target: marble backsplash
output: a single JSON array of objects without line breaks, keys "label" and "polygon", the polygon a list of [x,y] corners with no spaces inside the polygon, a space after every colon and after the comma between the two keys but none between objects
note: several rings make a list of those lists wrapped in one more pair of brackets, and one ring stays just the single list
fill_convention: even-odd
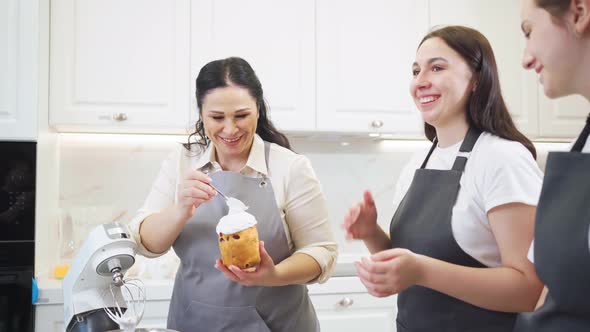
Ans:
[{"label": "marble backsplash", "polygon": [[[51,251],[44,253],[46,262],[40,266],[43,274],[57,264],[69,262],[90,229],[97,224],[114,221],[128,222],[143,202],[160,167],[161,163],[175,145],[185,139],[180,136],[84,134],[60,134],[57,140],[57,155],[58,193],[56,217],[42,221],[49,224],[48,231],[38,241],[58,244],[40,246]],[[294,150],[309,157],[320,181],[328,202],[333,229],[340,248],[339,266],[337,273],[344,275],[352,273],[351,262],[368,253],[361,241],[346,241],[340,225],[347,208],[362,198],[362,191],[367,189],[373,192],[379,212],[379,223],[386,229],[393,214],[391,204],[398,175],[404,164],[416,150],[428,147],[429,143],[425,141],[396,141],[361,139],[345,142],[339,139],[325,140],[292,138]],[[171,253],[161,258],[149,260],[140,257],[133,272],[146,278],[167,278],[173,276],[177,258]],[[544,162],[544,152],[539,160]],[[540,150],[554,147],[550,145]]]},{"label": "marble backsplash", "polygon": [[[184,136],[128,135],[81,134],[61,134],[57,140],[59,191],[57,220],[46,220],[56,227],[48,227],[47,241],[58,244],[54,253],[47,255],[50,261],[47,267],[69,261],[93,225],[113,221],[128,222],[142,203],[147,194],[163,160],[178,142],[183,142]],[[346,241],[340,225],[348,207],[360,200],[365,189],[373,191],[380,212],[379,222],[386,227],[393,212],[390,207],[398,174],[404,163],[416,149],[428,146],[427,141],[373,141],[369,139],[358,139],[344,143],[340,140],[322,141],[315,139],[293,138],[292,143],[294,150],[309,157],[320,180],[327,199],[334,232],[340,246],[340,262],[350,262],[367,251],[360,241]],[[171,276],[168,266],[174,263],[174,258],[166,257],[156,260],[150,260],[146,266],[142,258],[138,267],[146,276]]]}]

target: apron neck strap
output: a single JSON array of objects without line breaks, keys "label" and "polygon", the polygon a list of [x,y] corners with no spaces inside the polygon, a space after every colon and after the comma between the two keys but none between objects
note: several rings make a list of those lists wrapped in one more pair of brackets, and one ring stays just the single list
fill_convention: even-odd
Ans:
[{"label": "apron neck strap", "polygon": [[426,167],[427,163],[438,143],[438,138],[436,137],[434,137],[432,145],[427,155],[420,168],[423,169]]},{"label": "apron neck strap", "polygon": [[[470,127],[460,147],[459,152],[460,155],[457,156],[453,165],[452,170],[463,172],[469,155],[482,132],[480,130],[473,127]],[[426,158],[422,164],[421,169],[424,169],[430,157],[437,145],[438,140],[435,136],[433,143],[429,152]]]},{"label": "apron neck strap", "polygon": [[590,114],[589,114],[586,120],[586,124],[575,143],[574,144],[571,150],[573,152],[581,152],[587,140],[590,135]]},{"label": "apron neck strap", "polygon": [[264,141],[265,151],[265,161],[267,169],[267,174],[269,171],[269,159],[270,147],[270,143],[266,141]]},{"label": "apron neck strap", "polygon": [[474,127],[470,127],[464,140],[459,150],[459,154],[456,158],[452,170],[463,172],[468,159],[469,154],[472,150],[474,146],[482,132]]}]

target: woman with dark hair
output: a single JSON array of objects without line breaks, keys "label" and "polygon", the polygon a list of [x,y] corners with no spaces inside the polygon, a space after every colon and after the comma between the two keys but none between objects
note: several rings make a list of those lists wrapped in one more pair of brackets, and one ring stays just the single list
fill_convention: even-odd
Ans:
[{"label": "woman with dark hair", "polygon": [[[181,262],[176,278],[168,319],[168,327],[181,331],[285,331],[319,331],[319,324],[304,283],[326,282],[336,261],[337,251],[328,218],[327,205],[319,184],[308,159],[289,150],[289,141],[269,121],[261,85],[252,68],[244,59],[234,57],[210,62],[200,70],[196,83],[196,99],[200,114],[195,133],[189,136],[189,141],[166,161],[143,206],[131,222],[131,228],[141,253],[149,257],[161,255],[173,247]],[[216,225],[229,209],[212,186],[229,196],[241,200],[256,219],[260,242],[259,251],[262,260],[253,273],[231,265],[227,268],[220,259]]]},{"label": "woman with dark hair", "polygon": [[356,264],[358,276],[371,294],[380,297],[398,294],[397,332],[468,331],[473,332],[512,331],[518,312],[533,309],[542,287],[526,254],[532,236],[536,202],[539,196],[542,174],[535,161],[535,150],[530,141],[515,128],[502,97],[494,55],[487,39],[476,30],[459,26],[449,26],[429,32],[420,43],[412,66],[413,76],[410,92],[425,123],[426,135],[433,142],[430,149],[418,153],[403,170],[398,181],[395,200],[396,210],[387,233],[378,226],[376,208],[370,192],[365,192],[363,201],[352,207],[345,216],[344,225],[348,237],[363,240],[373,255]]},{"label": "woman with dark hair", "polygon": [[214,61],[209,63],[203,67],[197,79],[196,99],[200,117],[196,124],[196,131],[189,136],[188,147],[196,142],[191,142],[192,137],[198,136],[197,144],[205,148],[209,146],[210,140],[206,134],[202,115],[203,109],[203,101],[206,95],[212,90],[221,87],[225,87],[231,83],[246,89],[254,100],[258,111],[258,116],[256,130],[256,134],[265,141],[277,144],[285,148],[290,149],[290,144],[286,136],[277,130],[268,118],[267,106],[263,96],[263,89],[255,73],[249,64],[245,60],[235,57]]},{"label": "woman with dark hair", "polygon": [[[551,152],[548,156],[540,199],[535,224],[535,240],[529,251],[529,259],[534,262],[537,273],[545,286],[536,311],[519,315],[516,331],[525,332],[566,331],[570,332],[590,331],[590,147],[587,140],[590,135],[590,114],[584,128],[573,145],[570,152]],[[582,95],[590,102],[590,0],[523,0],[522,5],[522,31],[526,39],[523,63],[524,69],[533,69],[538,73],[546,96],[556,98],[574,94]]]}]

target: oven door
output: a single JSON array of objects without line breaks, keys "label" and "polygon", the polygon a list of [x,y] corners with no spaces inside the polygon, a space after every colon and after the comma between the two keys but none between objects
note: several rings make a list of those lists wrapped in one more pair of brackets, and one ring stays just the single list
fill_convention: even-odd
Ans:
[{"label": "oven door", "polygon": [[0,154],[4,160],[0,163],[0,226],[2,230],[0,234],[0,241],[29,241],[34,240],[35,212],[36,156],[36,143],[32,142],[0,142]]},{"label": "oven door", "polygon": [[29,332],[33,332],[34,310],[32,303],[32,286],[33,270],[10,271],[6,270],[0,270],[0,332],[12,332],[16,331]]}]

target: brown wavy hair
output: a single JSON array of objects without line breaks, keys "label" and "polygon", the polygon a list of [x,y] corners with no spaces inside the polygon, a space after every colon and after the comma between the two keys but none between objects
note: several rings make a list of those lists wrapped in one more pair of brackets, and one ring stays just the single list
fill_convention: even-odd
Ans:
[{"label": "brown wavy hair", "polygon": [[[447,26],[430,31],[420,42],[419,47],[427,40],[433,38],[439,38],[464,59],[477,78],[477,85],[469,97],[467,105],[467,119],[470,126],[508,140],[519,142],[527,148],[536,160],[536,149],[530,140],[517,129],[509,113],[501,93],[498,71],[493,51],[487,38],[477,30],[462,26]],[[425,135],[432,142],[436,135],[436,129],[425,122]]]}]

